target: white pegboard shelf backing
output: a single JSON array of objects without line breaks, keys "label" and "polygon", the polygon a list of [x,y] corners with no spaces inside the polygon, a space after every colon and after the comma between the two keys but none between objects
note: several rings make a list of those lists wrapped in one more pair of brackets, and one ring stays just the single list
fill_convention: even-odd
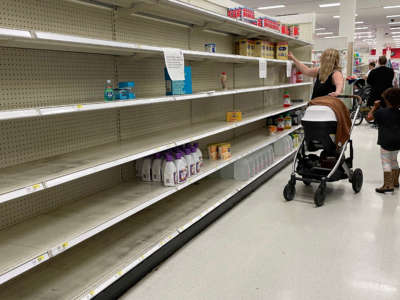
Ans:
[{"label": "white pegboard shelf backing", "polygon": [[305,107],[308,103],[300,103],[287,108],[277,107],[270,107],[251,113],[244,114],[242,121],[233,123],[222,121],[208,121],[177,128],[164,130],[154,134],[128,139],[118,143],[111,143],[65,154],[54,157],[6,168],[0,169],[0,204],[36,192],[59,185],[108,169],[163,151],[170,148],[195,141],[240,127],[269,117]]},{"label": "white pegboard shelf backing", "polygon": [[[232,147],[232,159],[225,161],[216,161],[204,160],[204,167],[199,174],[191,178],[184,184],[174,187],[164,187],[160,184],[139,182],[123,183],[116,187],[87,198],[84,198],[46,214],[28,220],[0,232],[0,239],[3,243],[0,247],[0,252],[6,254],[0,258],[0,284],[5,282],[25,272],[50,258],[59,254],[124,220],[167,197],[210,175],[242,158],[263,148],[298,130],[302,126],[296,126],[291,129],[275,135],[269,135],[265,128],[239,137],[231,141]],[[45,234],[41,237],[37,237],[37,228],[40,228],[40,232]],[[20,253],[21,244],[24,244],[24,251]]]},{"label": "white pegboard shelf backing", "polygon": [[[138,55],[142,54],[146,57],[158,57],[162,56],[166,47],[159,47],[139,44],[135,43],[121,42],[110,40],[106,40],[48,32],[22,30],[6,28],[0,28],[0,46],[9,47],[25,48],[40,49],[78,52],[128,56]],[[220,62],[241,63],[258,63],[260,59],[264,59],[268,62],[282,64],[286,63],[286,60],[270,59],[219,53],[211,53],[200,51],[195,51],[182,49],[184,55],[187,60],[211,60]],[[303,63],[311,65],[311,62],[305,62]]]},{"label": "white pegboard shelf backing", "polygon": [[27,109],[7,110],[0,110],[0,120],[7,120],[27,118],[48,116],[62,114],[90,111],[109,109],[120,109],[126,107],[155,104],[176,101],[192,100],[213,97],[217,97],[240,94],[266,91],[271,90],[292,88],[312,85],[312,82],[303,82],[305,83],[288,84],[265,86],[249,88],[238,89],[219,91],[208,91],[185,95],[175,96],[167,96],[151,98],[141,98],[129,100],[119,100],[107,102],[104,101],[100,102],[80,104],[68,105],[49,107],[43,107]]}]

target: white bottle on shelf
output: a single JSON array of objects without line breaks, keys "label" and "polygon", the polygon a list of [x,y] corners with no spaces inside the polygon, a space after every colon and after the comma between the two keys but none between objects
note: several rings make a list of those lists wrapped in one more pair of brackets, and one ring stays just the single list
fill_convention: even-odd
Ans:
[{"label": "white bottle on shelf", "polygon": [[150,157],[146,157],[143,161],[142,170],[142,181],[147,182],[151,182],[152,180],[152,157],[148,156]]},{"label": "white bottle on shelf", "polygon": [[243,158],[241,159],[235,163],[234,170],[234,177],[236,180],[245,181],[249,180],[251,176],[250,173],[250,166],[248,158]]},{"label": "white bottle on shelf", "polygon": [[265,168],[264,162],[263,159],[263,155],[261,151],[260,150],[257,154],[257,159],[259,164],[260,172],[262,172]]},{"label": "white bottle on shelf", "polygon": [[183,153],[181,152],[177,152],[175,155],[175,165],[177,170],[178,180],[178,184],[181,184],[186,182],[188,174],[187,176],[187,174],[188,170],[186,162],[184,158],[183,157]]},{"label": "white bottle on shelf", "polygon": [[271,162],[271,166],[274,162],[275,160],[275,154],[274,149],[271,145],[270,152]]},{"label": "white bottle on shelf", "polygon": [[254,157],[255,156],[251,155],[249,156],[248,157],[249,164],[250,170],[250,177],[254,177],[255,176],[257,172],[256,171],[256,163],[254,159]]},{"label": "white bottle on shelf", "polygon": [[199,164],[199,159],[196,147],[192,146],[190,146],[190,148],[192,159],[194,163],[193,170],[193,175],[199,174],[198,173],[197,168],[198,162]]},{"label": "white bottle on shelf", "polygon": [[196,149],[196,153],[198,158],[198,164],[196,166],[197,172],[198,174],[203,166],[203,157],[202,152],[199,147],[199,144],[198,143],[194,143],[193,145]]},{"label": "white bottle on shelf", "polygon": [[192,153],[190,148],[185,148],[184,153],[185,153],[184,157],[186,161],[187,165],[188,172],[187,170],[187,176],[188,178],[194,176],[196,173],[196,167],[195,163],[193,159]]},{"label": "white bottle on shelf", "polygon": [[173,159],[172,155],[168,154],[166,154],[165,161],[162,174],[164,187],[165,186],[176,186],[178,182],[178,178],[176,166]]},{"label": "white bottle on shelf", "polygon": [[268,151],[268,147],[265,147],[262,152],[262,156],[264,168],[265,170],[269,165]]},{"label": "white bottle on shelf", "polygon": [[155,154],[154,160],[153,160],[151,169],[152,171],[152,181],[155,182],[161,182],[162,180],[162,168],[163,162],[161,153],[156,153],[158,154]]}]

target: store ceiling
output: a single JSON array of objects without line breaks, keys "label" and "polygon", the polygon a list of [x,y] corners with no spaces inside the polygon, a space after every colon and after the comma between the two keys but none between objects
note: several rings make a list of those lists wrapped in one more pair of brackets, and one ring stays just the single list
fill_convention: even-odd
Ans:
[{"label": "store ceiling", "polygon": [[[317,17],[316,19],[317,27],[327,28],[326,32],[333,32],[333,35],[338,35],[339,25],[339,20],[332,17],[340,14],[340,7],[320,8],[319,4],[331,3],[336,2],[340,2],[340,0],[330,0],[326,1],[316,0],[238,0],[242,4],[254,8],[282,4],[286,5],[286,7],[282,8],[266,10],[262,10],[263,13],[272,16],[315,12]],[[389,9],[385,9],[382,7],[387,6],[400,5],[400,0],[357,0],[357,12],[358,16],[355,21],[364,21],[364,24],[357,24],[358,27],[369,25],[371,27],[364,31],[370,31],[375,32],[378,26],[385,26],[386,32],[390,33],[391,31],[388,24],[390,19],[385,17],[389,15],[400,15],[400,8]],[[400,22],[400,17],[394,18],[396,22]],[[392,42],[392,38],[388,38],[386,42]],[[358,43],[362,46],[367,46],[366,44]],[[400,24],[392,26],[400,26]],[[356,30],[358,32],[364,30]]]}]

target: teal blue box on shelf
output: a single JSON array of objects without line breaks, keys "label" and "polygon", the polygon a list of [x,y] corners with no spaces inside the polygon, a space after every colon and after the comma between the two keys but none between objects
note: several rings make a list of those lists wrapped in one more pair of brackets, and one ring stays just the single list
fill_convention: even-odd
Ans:
[{"label": "teal blue box on shelf", "polygon": [[115,99],[118,100],[122,100],[135,99],[136,97],[133,91],[135,84],[134,82],[119,82],[118,87],[117,89],[114,89]]},{"label": "teal blue box on shelf", "polygon": [[166,68],[164,69],[166,85],[166,95],[177,95],[192,94],[192,80],[191,67],[189,66],[185,66],[185,71],[184,69],[185,76],[185,80],[172,81],[170,77]]}]

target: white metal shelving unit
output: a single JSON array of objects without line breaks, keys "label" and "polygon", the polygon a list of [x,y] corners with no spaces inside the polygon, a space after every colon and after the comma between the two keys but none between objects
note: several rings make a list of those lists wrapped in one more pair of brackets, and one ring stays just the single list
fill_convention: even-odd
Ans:
[{"label": "white metal shelving unit", "polygon": [[[240,181],[217,178],[206,178],[198,185],[194,185],[178,194],[173,198],[168,198],[152,207],[151,210],[144,211],[136,216],[119,223],[103,234],[93,238],[90,244],[76,247],[62,256],[57,257],[54,266],[44,264],[34,273],[27,275],[25,281],[30,284],[31,290],[23,289],[24,282],[18,282],[14,285],[10,284],[7,289],[0,290],[0,296],[5,299],[36,297],[50,296],[54,299],[69,299],[73,298],[90,299],[131,270],[167,243],[204,217],[252,182],[292,155],[294,151],[282,157],[278,157],[274,164],[248,181]],[[71,290],[71,287],[79,287],[79,290]],[[42,258],[47,259],[46,253]],[[92,254],[96,252],[95,259]],[[65,270],[64,266],[69,266]],[[118,256],[118,260],[114,259]]]},{"label": "white metal shelving unit", "polygon": [[[256,151],[274,143],[284,136],[296,131],[301,127],[297,126],[290,130],[287,130],[275,136],[268,136],[264,129],[240,137],[232,141],[233,158],[227,161],[206,161],[201,173],[191,178],[184,184],[174,187],[164,187],[159,184],[139,183],[123,183],[116,187],[105,192],[81,200],[14,226],[11,230],[0,232],[0,240],[6,242],[5,246],[0,246],[1,252],[6,254],[0,262],[0,284],[36,266],[95,235],[143,210],[153,204],[185,188],[230,164]],[[38,238],[37,228],[43,236]],[[24,251],[20,253],[21,245],[24,245]]]},{"label": "white metal shelving unit", "polygon": [[241,94],[258,92],[271,90],[284,89],[306,86],[309,86],[313,83],[307,82],[303,83],[276,85],[248,88],[219,91],[206,91],[187,95],[167,96],[155,98],[124,100],[105,102],[103,101],[90,104],[79,104],[49,107],[43,107],[28,109],[8,110],[0,111],[0,120],[9,120],[27,118],[48,116],[62,114],[109,109],[120,109],[126,107],[155,104],[176,101],[193,100],[214,97],[218,97]]},{"label": "white metal shelving unit", "polygon": [[[232,55],[234,35],[265,38],[275,41],[288,41],[291,49],[307,63],[311,61],[311,44],[223,16],[217,8],[205,7],[202,0],[192,3],[174,0],[103,0],[87,6],[73,1],[59,0],[18,1],[4,0],[0,6],[0,54],[3,64],[0,70],[0,84],[5,87],[0,102],[0,252],[0,299],[50,299],[93,298],[129,271],[133,270],[170,241],[188,231],[194,225],[258,179],[283,164],[294,152],[277,158],[270,167],[246,182],[212,176],[220,170],[298,130],[300,125],[276,135],[268,135],[265,125],[265,119],[306,107],[306,101],[283,109],[281,97],[288,88],[294,98],[308,99],[312,82],[289,84],[286,74],[286,61],[268,59],[268,77],[260,80],[258,72],[260,58]],[[204,167],[199,174],[180,186],[167,188],[156,184],[145,184],[134,177],[135,161],[152,154],[198,140],[202,149],[209,143],[228,141],[232,143],[233,158],[227,161],[205,161]],[[183,51],[185,62],[192,66],[194,95],[164,96],[163,52],[171,47]],[[138,100],[100,102],[104,80],[111,78],[114,82],[132,80],[136,82]],[[243,112],[243,120],[235,123],[225,123],[225,112],[238,109]],[[221,71],[229,73],[228,90],[219,90],[217,78]],[[201,51],[206,40],[218,43],[219,53],[213,54]]]}]

